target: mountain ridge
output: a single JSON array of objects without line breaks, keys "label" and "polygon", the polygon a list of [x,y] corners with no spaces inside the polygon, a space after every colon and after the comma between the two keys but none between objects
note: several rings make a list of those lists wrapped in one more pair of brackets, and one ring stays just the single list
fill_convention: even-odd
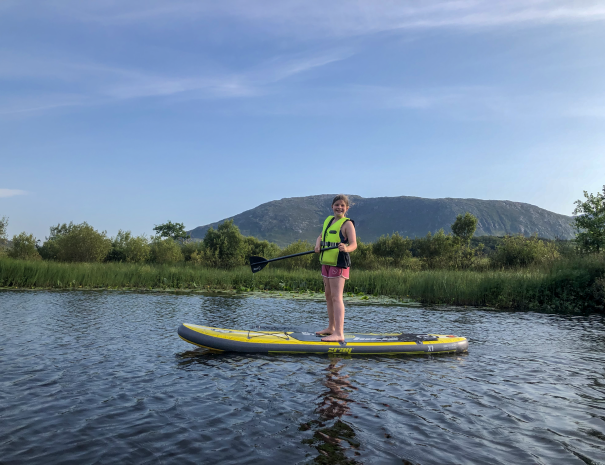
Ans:
[{"label": "mountain ridge", "polygon": [[[536,233],[541,237],[571,239],[576,233],[571,225],[572,217],[555,213],[530,204],[505,200],[492,200],[449,198],[430,199],[410,196],[365,198],[357,195],[349,195],[352,205],[347,216],[354,219],[359,238],[365,242],[373,242],[382,235],[397,233],[411,238],[433,233],[443,228],[447,233],[458,214],[470,213],[478,218],[476,235],[489,235],[522,234],[527,236]],[[282,247],[299,239],[314,242],[320,231],[325,217],[331,214],[331,202],[335,194],[321,194],[312,196],[284,198],[264,203],[254,208],[216,222],[194,228],[189,232],[193,238],[202,240],[210,226],[214,228],[226,220],[233,220],[243,234],[276,243]]]}]

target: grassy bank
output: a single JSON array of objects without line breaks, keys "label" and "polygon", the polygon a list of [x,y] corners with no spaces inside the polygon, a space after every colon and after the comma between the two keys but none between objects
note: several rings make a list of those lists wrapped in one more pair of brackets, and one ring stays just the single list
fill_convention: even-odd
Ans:
[{"label": "grassy bank", "polygon": [[[442,270],[410,271],[403,270],[353,271],[346,288],[348,292],[409,298],[425,303],[478,306],[488,306],[505,309],[523,309],[572,312],[603,311],[605,299],[605,260],[601,257],[557,261],[541,268],[495,271],[458,271]],[[323,285],[319,272],[301,269],[292,271],[268,268],[257,274],[252,274],[248,266],[229,271],[190,265],[148,265],[116,263],[62,263],[46,261],[28,261],[3,258],[0,262],[0,287],[8,288],[87,289],[132,289],[249,290],[322,291]]]}]

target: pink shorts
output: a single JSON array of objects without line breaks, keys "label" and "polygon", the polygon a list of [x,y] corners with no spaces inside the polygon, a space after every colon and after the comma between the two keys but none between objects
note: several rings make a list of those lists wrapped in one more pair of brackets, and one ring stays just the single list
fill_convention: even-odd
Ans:
[{"label": "pink shorts", "polygon": [[328,278],[335,278],[342,277],[345,279],[349,279],[349,268],[344,268],[333,266],[326,265],[322,265],[322,276]]}]

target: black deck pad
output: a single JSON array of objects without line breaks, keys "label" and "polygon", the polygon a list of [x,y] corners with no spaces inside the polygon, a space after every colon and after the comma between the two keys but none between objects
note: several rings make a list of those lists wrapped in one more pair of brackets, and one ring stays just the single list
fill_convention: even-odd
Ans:
[{"label": "black deck pad", "polygon": [[[407,333],[379,334],[357,333],[345,333],[345,342],[349,343],[352,342],[375,343],[388,342],[412,342],[421,343],[424,341],[437,341],[438,337],[426,334]],[[307,342],[316,342],[320,341],[322,337],[326,337],[328,335],[316,335],[315,333],[307,332],[294,332],[288,335],[294,339]]]}]

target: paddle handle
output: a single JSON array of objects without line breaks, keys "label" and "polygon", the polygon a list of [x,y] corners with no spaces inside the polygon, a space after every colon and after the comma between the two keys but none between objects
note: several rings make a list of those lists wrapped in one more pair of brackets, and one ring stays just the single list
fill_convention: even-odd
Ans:
[{"label": "paddle handle", "polygon": [[[263,262],[258,262],[255,264],[263,263],[267,263],[280,260],[299,256],[315,253],[315,250],[310,250],[312,251],[308,251],[294,254],[266,260]],[[320,253],[321,252],[338,248],[338,246],[333,246],[331,247],[325,248],[320,250]]]}]

